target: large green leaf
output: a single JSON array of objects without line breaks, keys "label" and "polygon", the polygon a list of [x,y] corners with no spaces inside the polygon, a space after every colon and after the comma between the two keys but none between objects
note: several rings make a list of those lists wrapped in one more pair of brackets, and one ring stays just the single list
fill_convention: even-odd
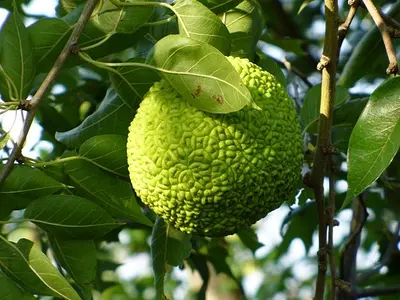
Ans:
[{"label": "large green leaf", "polygon": [[52,264],[44,253],[28,239],[20,239],[17,244],[11,243],[0,236],[0,264],[3,271],[14,279],[25,288],[38,294],[51,295],[64,299],[75,300],[75,299],[80,300],[81,299],[76,292],[68,282],[58,271]]},{"label": "large green leaf", "polygon": [[132,98],[130,103],[127,103],[121,99],[113,89],[110,89],[96,111],[88,117],[77,127],[65,132],[56,132],[56,139],[71,148],[78,147],[88,139],[96,135],[111,134],[115,134],[127,136],[129,125],[131,122],[135,113],[138,98],[136,96]]},{"label": "large green leaf", "polygon": [[209,112],[218,113],[227,113],[239,110],[245,106],[254,104],[249,91],[243,84],[239,75],[231,64],[222,53],[213,47],[207,44],[184,36],[176,35],[170,35],[158,41],[154,47],[150,62],[155,65],[170,84],[186,99],[193,105],[199,109]]},{"label": "large green leaf", "polygon": [[222,13],[236,6],[241,2],[244,0],[199,0],[200,4],[201,3],[217,14]]},{"label": "large green leaf", "polygon": [[0,299],[5,300],[12,300],[16,299],[29,300],[33,300],[37,299],[32,295],[34,294],[28,294],[28,292],[24,292],[18,285],[9,278],[4,275],[4,274],[0,273]]},{"label": "large green leaf", "polygon": [[79,150],[79,155],[87,158],[99,165],[111,170],[115,173],[125,177],[128,176],[127,153],[126,146],[127,140],[125,136],[119,135],[111,135],[103,135],[95,136],[89,139],[83,143]]},{"label": "large green leaf", "polygon": [[[320,113],[321,86],[321,84],[318,84],[309,89],[306,94],[300,114],[302,120],[303,126],[303,130],[308,132],[313,133],[317,131],[317,126],[315,126],[319,119]],[[337,85],[335,96],[334,107],[338,106],[345,102],[349,97],[347,89]]]},{"label": "large green leaf", "polygon": [[118,7],[113,4],[110,0],[103,0],[101,8],[98,12],[92,19],[93,24],[106,33],[110,32],[131,33],[135,32],[137,29],[149,20],[153,12],[153,6],[143,6],[139,5],[131,6],[124,6]]},{"label": "large green leaf", "polygon": [[56,236],[49,236],[49,240],[57,260],[79,286],[82,295],[84,295],[84,299],[91,299],[91,294],[96,276],[97,261],[96,256],[96,248],[93,240],[66,240]]},{"label": "large green leaf", "polygon": [[137,222],[145,225],[152,226],[152,224],[147,217],[145,217],[138,204],[130,183],[110,175],[89,162],[81,160],[74,160],[64,164],[66,172],[71,179],[73,184],[81,194],[85,196],[93,202],[102,207],[111,215],[117,218],[130,220],[132,222]]},{"label": "large green leaf", "polygon": [[237,234],[240,239],[245,246],[250,249],[253,253],[254,254],[257,249],[263,246],[263,244],[258,241],[258,238],[256,233],[253,228],[248,228],[246,229],[240,230]]},{"label": "large green leaf", "polygon": [[265,24],[261,8],[256,0],[245,0],[236,7],[221,15],[220,18],[229,30],[231,37],[231,55],[250,59],[250,60],[254,61],[256,49],[256,45],[260,37]]},{"label": "large green leaf", "polygon": [[[142,98],[149,89],[154,83],[154,82],[159,81],[160,77],[158,73],[153,70],[147,68],[135,66],[128,66],[124,67],[119,67],[115,69],[115,72],[110,72],[110,77],[112,85],[126,105],[132,107],[133,110],[137,108]],[[139,62],[143,63],[144,59],[134,58],[125,62]]]},{"label": "large green leaf", "polygon": [[51,195],[32,201],[25,210],[24,218],[33,222],[44,230],[52,234],[71,239],[93,239],[102,237],[108,232],[122,225],[114,220],[105,210],[93,203],[83,198],[69,195]]},{"label": "large green leaf", "polygon": [[347,159],[348,167],[348,189],[346,197],[342,207],[348,205],[352,199],[362,192],[380,176],[390,163],[398,151],[400,144],[400,77],[395,77],[386,81],[375,90],[355,126],[351,135],[350,139]]},{"label": "large green leaf", "polygon": [[217,16],[206,7],[198,1],[194,0],[178,0],[174,7],[179,17],[179,30],[182,35],[188,34],[190,38],[204,42],[213,46],[219,50],[225,55],[229,54],[231,39],[228,29],[226,27]]},{"label": "large green leaf", "polygon": [[64,187],[64,185],[50,177],[40,170],[31,167],[20,165],[15,165],[12,170],[4,182],[0,187],[0,208],[2,209],[7,206],[13,209],[24,209],[28,203],[37,198],[55,193]]},{"label": "large green leaf", "polygon": [[151,244],[151,252],[153,268],[155,278],[156,300],[160,300],[164,299],[164,276],[165,278],[167,264],[173,266],[183,265],[184,259],[188,257],[192,248],[190,240],[190,236],[173,228],[167,224],[159,217],[158,217],[153,228]]},{"label": "large green leaf", "polygon": [[[32,82],[35,74],[35,65],[33,55],[31,37],[24,25],[21,17],[16,8],[7,18],[1,29],[0,36],[0,63],[2,71],[6,74],[7,80],[4,77],[0,72],[1,83],[0,86],[0,92],[4,101],[10,101],[12,96],[16,100],[23,100],[28,96],[32,86]],[[9,81],[9,83],[13,88],[9,91],[6,81]]]}]

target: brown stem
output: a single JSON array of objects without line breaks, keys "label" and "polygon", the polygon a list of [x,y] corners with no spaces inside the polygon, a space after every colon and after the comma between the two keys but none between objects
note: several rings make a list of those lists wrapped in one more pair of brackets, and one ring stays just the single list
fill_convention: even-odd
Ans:
[{"label": "brown stem", "polygon": [[322,57],[318,67],[322,72],[321,99],[319,125],[319,130],[316,149],[311,176],[311,180],[317,205],[319,221],[319,240],[318,263],[318,271],[315,294],[315,300],[323,299],[325,290],[325,286],[327,263],[327,243],[326,222],[323,183],[328,156],[325,148],[330,147],[333,113],[333,104],[335,96],[337,51],[338,43],[337,34],[338,36],[338,28],[337,24],[338,16],[338,9],[337,0],[325,0],[325,13],[326,25],[324,47]]},{"label": "brown stem", "polygon": [[400,285],[397,286],[381,287],[366,288],[364,289],[357,290],[356,294],[356,298],[372,297],[377,296],[389,295],[397,293],[400,293]]},{"label": "brown stem", "polygon": [[336,277],[336,272],[335,259],[333,251],[334,250],[333,243],[333,229],[334,225],[335,205],[335,171],[336,165],[335,167],[331,154],[329,160],[329,180],[328,211],[328,223],[329,231],[328,240],[329,258],[331,277],[331,299],[334,300],[336,299],[336,283],[335,285]]},{"label": "brown stem", "polygon": [[0,175],[0,185],[2,184],[10,172],[16,160],[21,156],[21,152],[32,123],[33,122],[38,105],[42,102],[44,95],[49,88],[51,86],[66,60],[72,52],[76,50],[78,43],[78,41],[94,9],[100,0],[88,0],[82,13],[67,43],[49,72],[30,102],[29,109],[22,129],[16,144],[11,153],[6,164],[2,169]]},{"label": "brown stem", "polygon": [[372,0],[362,0],[366,7],[368,11],[381,33],[381,34],[389,61],[389,65],[386,71],[387,74],[397,74],[399,70],[398,68],[396,55],[395,52],[390,33],[388,27],[384,21],[379,11],[374,4]]},{"label": "brown stem", "polygon": [[346,18],[345,22],[343,23],[339,26],[338,37],[338,58],[339,56],[340,50],[343,42],[348,32],[351,23],[356,13],[360,3],[360,0],[355,0],[351,5],[350,9]]},{"label": "brown stem", "polygon": [[365,196],[362,193],[353,204],[353,216],[351,224],[351,228],[349,236],[342,251],[340,263],[340,278],[342,282],[348,283],[348,289],[341,289],[338,294],[338,299],[348,300],[355,299],[354,294],[347,291],[349,290],[353,292],[355,289],[356,280],[355,276],[356,272],[356,258],[357,252],[360,242],[362,228],[363,228],[366,222],[368,214],[366,208],[363,197]]}]

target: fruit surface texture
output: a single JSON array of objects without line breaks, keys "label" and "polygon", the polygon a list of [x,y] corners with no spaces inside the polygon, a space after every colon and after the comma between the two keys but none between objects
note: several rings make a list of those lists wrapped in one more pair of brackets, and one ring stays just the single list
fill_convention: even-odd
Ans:
[{"label": "fruit surface texture", "polygon": [[246,107],[236,112],[225,114],[212,114],[197,109],[180,96],[165,80],[155,83],[145,96],[130,126],[127,146],[129,171],[132,184],[137,194],[146,205],[173,227],[185,232],[208,236],[222,236],[232,234],[251,225],[278,207],[292,196],[300,177],[303,154],[302,138],[299,124],[293,102],[282,87],[272,75],[246,59],[227,57],[241,77],[244,84],[249,90],[253,99],[262,110]]}]

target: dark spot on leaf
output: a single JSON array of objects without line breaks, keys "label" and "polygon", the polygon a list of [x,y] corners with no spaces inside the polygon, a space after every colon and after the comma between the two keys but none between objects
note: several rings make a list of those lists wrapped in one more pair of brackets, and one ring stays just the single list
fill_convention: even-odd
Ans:
[{"label": "dark spot on leaf", "polygon": [[201,92],[202,90],[202,89],[200,85],[197,85],[197,87],[195,91],[191,94],[193,98],[197,98]]},{"label": "dark spot on leaf", "polygon": [[222,97],[223,96],[217,95],[213,95],[213,99],[215,99],[221,106],[224,102],[224,101]]}]

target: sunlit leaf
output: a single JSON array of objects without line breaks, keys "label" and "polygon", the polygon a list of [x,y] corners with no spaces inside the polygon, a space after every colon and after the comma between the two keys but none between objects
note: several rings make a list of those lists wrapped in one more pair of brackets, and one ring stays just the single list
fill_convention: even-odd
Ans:
[{"label": "sunlit leaf", "polygon": [[229,54],[231,39],[228,29],[226,27],[216,15],[198,1],[194,0],[178,0],[174,7],[178,14],[179,18],[179,28],[180,34],[184,35],[188,32],[190,38],[204,42],[213,46],[219,50],[225,55]]},{"label": "sunlit leaf", "polygon": [[233,8],[243,1],[244,0],[199,0],[199,2],[206,6],[216,14],[222,13],[232,8]]},{"label": "sunlit leaf", "polygon": [[33,292],[46,295],[52,295],[70,300],[79,300],[81,299],[76,292],[68,282],[51,263],[45,254],[29,240],[25,239],[20,239],[17,244],[6,241],[4,238],[0,238],[0,264],[5,273],[18,281],[23,286]]},{"label": "sunlit leaf", "polygon": [[381,85],[375,90],[355,126],[352,132],[350,139],[347,159],[348,167],[348,190],[342,208],[349,204],[351,200],[363,191],[377,179],[388,166],[398,151],[400,144],[400,77],[396,77],[388,80]]},{"label": "sunlit leaf", "polygon": [[155,45],[150,62],[160,69],[162,74],[173,87],[186,99],[194,106],[204,111],[216,113],[227,113],[237,111],[247,105],[254,105],[249,91],[243,84],[239,75],[231,64],[220,51],[209,45],[183,36],[175,35],[169,35],[161,40]]}]

